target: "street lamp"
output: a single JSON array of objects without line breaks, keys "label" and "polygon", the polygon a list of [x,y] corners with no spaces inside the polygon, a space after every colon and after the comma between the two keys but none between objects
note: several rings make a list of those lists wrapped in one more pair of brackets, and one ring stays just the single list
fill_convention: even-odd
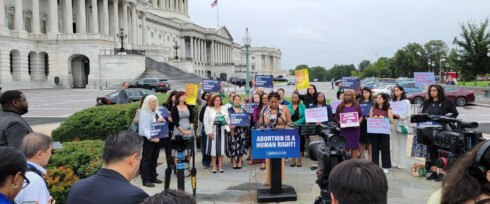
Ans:
[{"label": "street lamp", "polygon": [[487,56],[490,57],[490,44],[487,46],[488,48]]},{"label": "street lamp", "polygon": [[252,41],[252,38],[249,36],[248,29],[247,27],[246,30],[244,37],[242,38],[244,45],[246,49],[246,84],[245,93],[248,94],[249,94],[250,90],[250,84],[249,67],[249,48]]},{"label": "street lamp", "polygon": [[177,42],[176,40],[175,42],[174,48],[175,50],[175,60],[178,60],[178,56],[177,51],[180,47]]},{"label": "street lamp", "polygon": [[428,72],[432,71],[431,70],[431,62],[432,61],[428,60]]},{"label": "street lamp", "polygon": [[443,56],[442,55],[440,62],[440,68],[439,72],[440,72],[439,74],[441,78],[440,79],[441,82],[445,81],[444,80],[444,70],[443,63],[445,62],[446,58]]},{"label": "street lamp", "polygon": [[127,34],[124,33],[124,29],[122,28],[121,28],[119,33],[116,34],[117,38],[119,38],[121,42],[121,50],[119,51],[124,52],[124,48],[123,43],[124,43],[124,39],[128,37]]}]

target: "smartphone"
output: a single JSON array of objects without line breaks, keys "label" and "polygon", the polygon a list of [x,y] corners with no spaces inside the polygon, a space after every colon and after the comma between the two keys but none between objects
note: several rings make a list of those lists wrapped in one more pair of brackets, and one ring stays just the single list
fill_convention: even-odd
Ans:
[{"label": "smartphone", "polygon": [[26,201],[22,202],[22,204],[36,204],[36,202],[34,201]]}]

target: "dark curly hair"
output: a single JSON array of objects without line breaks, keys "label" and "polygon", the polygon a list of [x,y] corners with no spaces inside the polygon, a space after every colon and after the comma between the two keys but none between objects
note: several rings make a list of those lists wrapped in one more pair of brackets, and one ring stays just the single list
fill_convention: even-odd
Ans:
[{"label": "dark curly hair", "polygon": [[[400,101],[404,100],[408,97],[406,97],[406,93],[403,87],[399,85],[398,85],[394,87],[394,89],[397,88],[401,91],[402,91],[402,93],[400,97]],[[393,101],[398,101],[397,97],[395,95]]]},{"label": "dark curly hair", "polygon": [[[390,107],[389,100],[388,102],[389,97],[388,94],[384,93],[381,93],[377,95],[380,96],[384,99],[384,103],[383,103],[381,108],[383,111],[387,111]],[[374,107],[379,109],[379,106],[377,102],[376,102]]]}]

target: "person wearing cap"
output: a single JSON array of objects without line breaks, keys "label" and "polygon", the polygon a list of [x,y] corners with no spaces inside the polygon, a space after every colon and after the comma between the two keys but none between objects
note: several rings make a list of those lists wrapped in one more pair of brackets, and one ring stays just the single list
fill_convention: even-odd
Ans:
[{"label": "person wearing cap", "polygon": [[22,151],[27,159],[27,164],[26,181],[29,181],[27,185],[19,192],[15,198],[15,203],[33,202],[37,201],[42,204],[49,203],[48,200],[52,199],[49,192],[46,181],[44,180],[44,176],[46,173],[46,169],[43,168],[47,165],[53,150],[53,146],[52,141],[50,137],[44,134],[40,133],[30,133],[24,137],[20,146],[20,150]]}]

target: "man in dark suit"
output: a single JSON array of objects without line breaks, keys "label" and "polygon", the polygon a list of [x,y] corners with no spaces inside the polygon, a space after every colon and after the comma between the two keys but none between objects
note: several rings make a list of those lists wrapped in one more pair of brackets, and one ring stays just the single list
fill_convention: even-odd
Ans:
[{"label": "man in dark suit", "polygon": [[129,98],[129,96],[127,90],[129,86],[129,83],[127,82],[125,82],[122,84],[123,86],[120,91],[118,97],[117,104],[126,104],[131,102]]},{"label": "man in dark suit", "polygon": [[137,134],[127,130],[123,130],[108,137],[105,142],[103,150],[103,166],[95,175],[77,182],[72,186],[67,198],[66,204],[84,204],[88,203],[95,204],[105,204],[109,203],[128,204],[136,204],[141,202],[150,195],[139,188],[130,184],[130,180],[137,176],[142,156],[143,146],[143,138]]},{"label": "man in dark suit", "polygon": [[0,98],[0,102],[2,105],[3,112],[0,113],[0,146],[10,146],[19,149],[22,139],[28,134],[33,132],[31,128],[25,120],[20,116],[28,112],[28,103],[25,96],[21,91],[15,90],[10,90],[3,93]]}]

